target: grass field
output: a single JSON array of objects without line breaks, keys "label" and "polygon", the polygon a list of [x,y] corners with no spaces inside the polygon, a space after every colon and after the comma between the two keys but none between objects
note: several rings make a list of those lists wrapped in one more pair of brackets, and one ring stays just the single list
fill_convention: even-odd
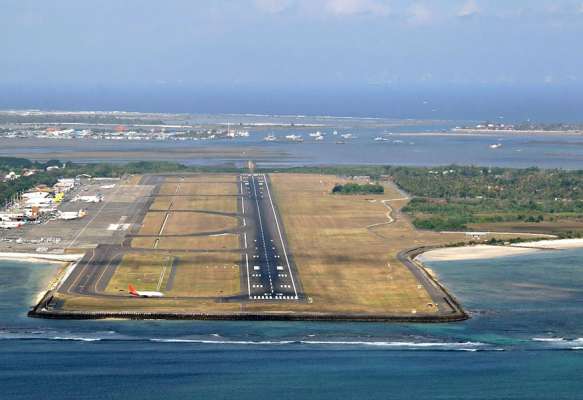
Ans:
[{"label": "grass field", "polygon": [[194,196],[201,195],[236,195],[238,192],[235,182],[216,181],[212,181],[193,182],[179,182],[163,183],[160,189],[159,195],[173,195],[177,194]]},{"label": "grass field", "polygon": [[[238,235],[232,234],[223,234],[225,235],[189,237],[162,237],[158,239],[157,248],[161,250],[234,250],[240,248]],[[150,249],[154,247],[158,238],[134,238],[131,243],[131,247],[136,248],[145,248]]]},{"label": "grass field", "polygon": [[[237,210],[237,197],[232,195],[238,193],[236,175],[221,175],[200,175],[179,180],[175,177],[169,178],[161,185],[160,193],[177,194],[181,196],[162,196],[156,197],[150,206],[150,210],[168,210],[167,212],[159,211],[151,211],[147,213],[138,232],[139,235],[156,235],[156,237],[138,237],[133,239],[131,246],[135,248],[155,248],[163,250],[175,249],[180,250],[214,250],[227,249],[231,250],[239,248],[239,235],[221,232],[237,228],[241,224],[240,220],[234,216],[207,213],[206,211],[223,212],[235,214]],[[199,195],[198,192],[210,192],[210,196]],[[187,235],[199,235],[213,232],[218,232],[212,235],[192,236]],[[167,237],[173,235],[186,235],[181,237]],[[173,213],[172,210],[181,210]]]},{"label": "grass field", "polygon": [[213,196],[197,196],[195,197],[180,197],[175,199],[172,209],[184,209],[201,210],[222,212],[229,213],[237,213],[237,204],[236,199],[230,196],[221,197]]},{"label": "grass field", "polygon": [[[386,187],[384,195],[344,196],[329,194],[333,186],[344,181],[332,176],[278,174],[272,176],[273,189],[284,223],[290,247],[299,270],[305,294],[310,298],[312,308],[323,311],[338,312],[403,313],[420,312],[431,312],[435,309],[428,305],[432,300],[409,271],[395,259],[398,251],[413,245],[418,235],[408,222],[399,219],[392,224],[368,228],[369,226],[389,222],[386,215],[389,210],[380,200],[387,199],[400,199],[402,195],[392,187]],[[391,206],[398,209],[404,201],[398,201]]]},{"label": "grass field", "polygon": [[146,254],[130,253],[125,255],[109,283],[105,291],[112,294],[127,293],[129,284],[134,285],[138,290],[163,292],[168,296],[211,297],[237,295],[240,290],[240,277],[239,266],[240,258],[238,254],[224,253],[202,253],[198,254],[176,253],[171,255],[161,254]]},{"label": "grass field", "polygon": [[216,297],[229,296],[238,294],[240,290],[240,273],[239,269],[240,257],[238,254],[226,253],[203,253],[201,254],[186,254],[178,256],[178,261],[176,265],[176,276],[169,294],[175,296]]},{"label": "grass field", "polygon": [[133,285],[139,290],[150,291],[165,291],[171,271],[174,258],[173,256],[158,254],[147,254],[127,253],[123,258],[115,273],[109,283],[105,291],[111,293],[127,292],[129,283]]},{"label": "grass field", "polygon": [[191,210],[212,211],[228,213],[237,213],[237,204],[234,198],[230,196],[186,196],[184,197],[157,197],[152,204],[149,210]]},{"label": "grass field", "polygon": [[[194,212],[192,213],[181,212],[179,213],[170,213],[166,225],[160,235],[200,234],[198,233],[219,231],[233,229],[238,226],[238,222],[237,218],[220,215]],[[163,212],[159,214],[165,215]]]},{"label": "grass field", "polygon": [[180,176],[174,177],[170,177],[166,178],[166,182],[172,183],[195,182],[193,183],[208,182],[234,183],[236,183],[237,179],[237,174],[221,174],[217,173],[215,174],[191,174]]}]

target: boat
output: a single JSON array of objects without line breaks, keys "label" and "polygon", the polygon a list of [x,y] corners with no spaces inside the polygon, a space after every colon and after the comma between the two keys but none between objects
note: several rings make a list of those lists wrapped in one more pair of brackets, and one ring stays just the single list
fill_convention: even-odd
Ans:
[{"label": "boat", "polygon": [[290,135],[286,135],[285,137],[288,141],[297,142],[303,142],[303,140],[302,136],[298,135],[293,135],[294,134]]},{"label": "boat", "polygon": [[263,138],[265,139],[262,140],[269,142],[276,141],[277,139],[277,137],[273,135],[269,135]]},{"label": "boat", "polygon": [[491,144],[489,147],[492,149],[497,149],[502,147],[502,144],[501,143],[497,143],[495,144]]}]

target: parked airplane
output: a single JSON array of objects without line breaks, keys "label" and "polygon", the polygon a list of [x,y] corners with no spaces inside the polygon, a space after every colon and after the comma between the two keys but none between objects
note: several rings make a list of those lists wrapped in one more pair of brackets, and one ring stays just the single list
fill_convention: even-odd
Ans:
[{"label": "parked airplane", "polygon": [[0,229],[8,229],[17,228],[23,225],[23,223],[21,222],[3,221],[1,221],[0,224]]},{"label": "parked airplane", "polygon": [[86,214],[87,213],[83,210],[79,210],[78,212],[59,212],[58,219],[65,220],[73,220],[83,218]]},{"label": "parked airplane", "polygon": [[136,297],[148,298],[157,297],[163,297],[164,295],[163,293],[154,291],[137,291],[130,283],[129,285],[129,292],[131,296]]},{"label": "parked airplane", "polygon": [[81,201],[89,203],[98,203],[103,201],[103,196],[99,194],[98,195],[92,196],[79,195],[72,199],[73,202]]}]

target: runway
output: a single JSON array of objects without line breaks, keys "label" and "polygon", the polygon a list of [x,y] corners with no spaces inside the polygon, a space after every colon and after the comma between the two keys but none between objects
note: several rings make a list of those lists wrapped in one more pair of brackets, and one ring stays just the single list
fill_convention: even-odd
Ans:
[{"label": "runway", "polygon": [[285,234],[282,223],[275,205],[268,177],[262,174],[240,175],[241,209],[245,229],[243,233],[243,241],[245,269],[247,276],[247,288],[249,300],[299,300],[301,296],[297,280],[297,272],[290,254],[285,238]]}]

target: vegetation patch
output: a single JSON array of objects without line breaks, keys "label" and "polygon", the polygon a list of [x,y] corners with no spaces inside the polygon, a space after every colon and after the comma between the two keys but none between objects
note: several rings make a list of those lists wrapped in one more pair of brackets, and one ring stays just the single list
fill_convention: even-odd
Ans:
[{"label": "vegetation patch", "polygon": [[332,192],[334,194],[344,194],[348,195],[355,194],[384,194],[384,186],[377,184],[366,184],[348,183],[343,184],[337,184],[333,187]]}]

